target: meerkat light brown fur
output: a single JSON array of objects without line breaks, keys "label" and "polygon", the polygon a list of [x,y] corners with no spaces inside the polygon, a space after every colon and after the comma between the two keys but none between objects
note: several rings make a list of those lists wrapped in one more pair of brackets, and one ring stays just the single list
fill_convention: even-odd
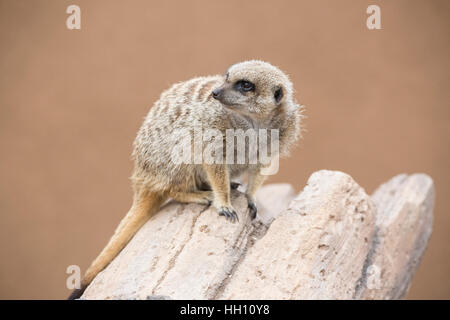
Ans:
[{"label": "meerkat light brown fur", "polygon": [[[241,129],[245,131],[249,129],[275,129],[279,131],[279,155],[286,155],[289,149],[299,138],[300,130],[301,108],[294,100],[292,84],[287,75],[272,65],[262,61],[253,60],[232,65],[224,75],[195,78],[185,82],[178,83],[162,93],[160,98],[149,111],[135,139],[133,152],[134,166],[132,177],[134,196],[131,209],[121,222],[107,245],[88,269],[83,279],[81,289],[76,289],[68,299],[77,298],[100,271],[104,269],[122,249],[140,228],[160,207],[168,198],[187,203],[213,204],[219,214],[234,222],[239,219],[230,201],[230,188],[235,188],[236,184],[231,181],[244,173],[248,174],[247,188],[245,193],[248,200],[249,214],[255,218],[257,210],[254,201],[255,192],[265,179],[261,171],[267,164],[258,163],[250,164],[247,157],[245,163],[174,163],[171,152],[183,139],[186,132],[192,133],[196,128],[213,129],[225,136],[228,129]],[[271,154],[274,158],[278,154]]]}]

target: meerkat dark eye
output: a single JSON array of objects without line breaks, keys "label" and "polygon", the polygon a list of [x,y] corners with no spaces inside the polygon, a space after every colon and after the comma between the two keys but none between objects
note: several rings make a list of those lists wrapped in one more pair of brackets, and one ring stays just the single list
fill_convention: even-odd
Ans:
[{"label": "meerkat dark eye", "polygon": [[255,85],[252,83],[248,81],[244,80],[239,80],[241,81],[236,82],[235,87],[235,89],[239,91],[244,92],[254,91],[255,89]]},{"label": "meerkat dark eye", "polygon": [[277,105],[278,105],[283,97],[283,92],[282,88],[278,88],[275,92],[274,94],[274,98]]},{"label": "meerkat dark eye", "polygon": [[242,84],[242,89],[245,91],[250,91],[254,89],[254,84],[250,82],[246,81],[243,81]]}]

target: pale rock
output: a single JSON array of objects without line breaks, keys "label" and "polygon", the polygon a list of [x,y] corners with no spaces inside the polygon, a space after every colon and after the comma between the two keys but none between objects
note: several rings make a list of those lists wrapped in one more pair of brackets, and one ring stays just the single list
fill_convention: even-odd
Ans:
[{"label": "pale rock", "polygon": [[249,219],[246,197],[239,191],[232,191],[232,203],[239,216],[239,223],[231,223],[219,216],[214,208],[193,204],[168,203],[142,227],[126,247],[94,280],[84,293],[81,299],[395,299],[404,297],[423,253],[431,233],[434,195],[433,182],[428,176],[421,174],[397,176],[379,188],[371,198],[349,175],[341,172],[324,170],[313,173],[301,194],[296,195],[292,187],[286,184],[263,185],[256,196],[259,211],[256,220]]}]

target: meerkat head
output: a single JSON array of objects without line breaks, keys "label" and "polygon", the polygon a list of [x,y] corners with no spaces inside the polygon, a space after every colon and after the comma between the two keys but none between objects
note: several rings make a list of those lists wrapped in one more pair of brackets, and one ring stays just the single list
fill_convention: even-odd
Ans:
[{"label": "meerkat head", "polygon": [[224,82],[220,87],[214,89],[212,93],[213,97],[222,103],[227,109],[256,118],[262,118],[270,116],[274,110],[291,101],[293,88],[288,76],[276,67],[268,63],[262,61],[252,60],[233,65],[226,71]]}]

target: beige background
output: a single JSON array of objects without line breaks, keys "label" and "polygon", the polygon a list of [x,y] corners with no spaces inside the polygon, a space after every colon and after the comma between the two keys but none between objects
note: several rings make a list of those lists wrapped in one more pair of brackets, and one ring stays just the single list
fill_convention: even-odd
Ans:
[{"label": "beige background", "polygon": [[[271,181],[288,181],[301,191],[310,174],[317,169],[334,169],[350,173],[368,192],[398,173],[426,172],[435,180],[437,192],[434,230],[429,247],[414,280],[409,298],[450,298],[450,241],[449,111],[450,1],[415,0],[290,1],[174,1],[0,0],[0,298],[65,298],[70,291],[65,288],[66,266],[77,263],[84,270],[104,245],[130,204],[131,192],[128,179],[132,166],[129,157],[132,142],[144,116],[161,91],[174,82],[200,75],[222,73],[232,63],[251,58],[260,58],[279,66],[290,74],[295,86],[297,99],[307,107],[306,133],[301,144],[290,158],[281,162],[281,170]],[[82,31],[70,31],[65,27],[66,6],[77,3],[82,8]],[[369,4],[380,4],[382,11],[382,30],[370,31],[365,27],[366,9]]]}]

